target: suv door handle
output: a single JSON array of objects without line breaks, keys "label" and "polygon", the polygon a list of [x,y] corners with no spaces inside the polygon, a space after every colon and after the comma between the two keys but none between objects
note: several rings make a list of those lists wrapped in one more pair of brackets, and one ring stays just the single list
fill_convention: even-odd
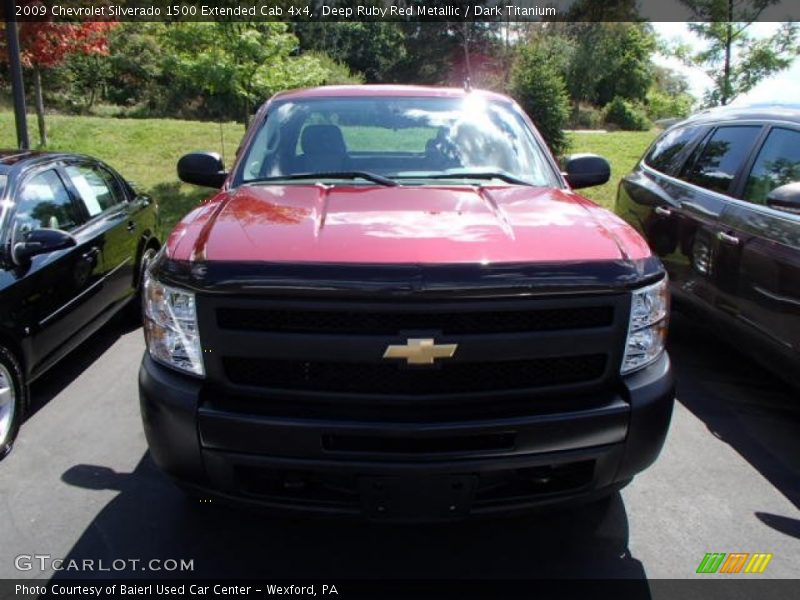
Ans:
[{"label": "suv door handle", "polygon": [[137,226],[135,222],[133,221],[129,221],[126,227],[126,230],[129,232],[133,232],[136,228]]},{"label": "suv door handle", "polygon": [[731,245],[735,245],[733,246],[739,245],[740,241],[739,238],[733,235],[721,231],[717,232],[716,236],[719,241]]},{"label": "suv door handle", "polygon": [[655,213],[660,216],[665,217],[669,217],[673,214],[671,210],[661,206],[656,206],[654,210]]},{"label": "suv door handle", "polygon": [[86,261],[93,262],[95,258],[99,255],[99,248],[93,247],[86,252],[82,254],[81,258]]}]

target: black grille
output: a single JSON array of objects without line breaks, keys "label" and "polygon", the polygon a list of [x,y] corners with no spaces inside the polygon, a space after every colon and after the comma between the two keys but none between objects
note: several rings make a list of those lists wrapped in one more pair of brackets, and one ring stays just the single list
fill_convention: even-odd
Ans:
[{"label": "black grille", "polygon": [[555,385],[586,382],[600,378],[606,369],[606,355],[565,356],[513,361],[477,363],[456,363],[444,364],[439,368],[404,368],[388,363],[307,362],[238,357],[225,357],[223,363],[227,377],[233,383],[274,389],[344,393],[416,395],[520,390]]},{"label": "black grille", "polygon": [[217,309],[217,322],[220,329],[270,332],[381,335],[396,335],[399,331],[416,330],[434,330],[450,334],[519,333],[523,332],[565,330],[611,326],[614,310],[612,306],[590,306],[520,311],[430,312],[310,311],[266,309],[223,308]]}]

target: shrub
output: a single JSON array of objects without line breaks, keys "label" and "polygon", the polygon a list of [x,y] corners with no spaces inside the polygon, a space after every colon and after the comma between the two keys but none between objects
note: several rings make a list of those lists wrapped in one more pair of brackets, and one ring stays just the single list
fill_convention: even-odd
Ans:
[{"label": "shrub", "polygon": [[620,129],[630,131],[644,131],[650,129],[652,125],[647,116],[643,108],[629,101],[623,99],[619,97],[615,97],[605,108],[605,122],[610,125],[614,125]]},{"label": "shrub", "polygon": [[658,119],[678,117],[686,117],[691,113],[693,104],[693,99],[688,93],[682,93],[675,95],[669,95],[655,89],[651,89],[648,93],[647,98],[647,111],[649,118],[654,120]]},{"label": "shrub", "polygon": [[581,104],[574,108],[570,117],[569,126],[573,129],[598,129],[602,128],[604,121],[604,114],[602,110],[589,104]]},{"label": "shrub", "polygon": [[563,77],[546,58],[545,54],[536,46],[524,46],[517,54],[512,67],[510,89],[512,94],[534,122],[539,131],[555,155],[562,155],[568,149],[568,141],[563,131],[569,119],[569,101]]}]

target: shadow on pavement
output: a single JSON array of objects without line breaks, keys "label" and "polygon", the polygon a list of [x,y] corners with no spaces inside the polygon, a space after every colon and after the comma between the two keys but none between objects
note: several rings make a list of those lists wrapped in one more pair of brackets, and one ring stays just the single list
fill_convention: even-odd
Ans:
[{"label": "shadow on pavement", "polygon": [[756,512],[756,517],[762,522],[772,528],[786,535],[800,539],[800,520],[792,518],[775,515],[770,513]]},{"label": "shadow on pavement", "polygon": [[[158,573],[130,570],[113,576],[145,577],[264,578],[426,578],[448,579],[477,578],[645,578],[644,566],[628,552],[628,518],[620,494],[615,494],[610,501],[521,519],[493,520],[446,525],[381,525],[358,521],[279,519],[248,511],[193,503],[161,474],[146,453],[133,473],[117,473],[103,466],[76,465],[61,475],[64,483],[91,490],[114,489],[120,493],[100,512],[69,553],[67,559],[96,559],[109,563],[116,559],[194,559],[193,573]],[[647,582],[643,582],[641,597],[649,598]],[[62,572],[58,578],[82,575]]]},{"label": "shadow on pavement", "polygon": [[[798,508],[800,508],[800,432],[800,404],[797,391],[773,374],[759,366],[752,358],[717,338],[707,329],[680,313],[673,313],[669,345],[676,373],[678,401],[705,423],[711,433],[732,447]],[[763,522],[789,535],[798,536],[798,522],[775,515],[758,515]]]}]

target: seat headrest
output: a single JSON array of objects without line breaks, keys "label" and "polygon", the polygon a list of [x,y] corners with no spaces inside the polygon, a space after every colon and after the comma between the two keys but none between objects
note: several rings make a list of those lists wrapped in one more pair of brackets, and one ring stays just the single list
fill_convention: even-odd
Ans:
[{"label": "seat headrest", "polygon": [[341,130],[336,125],[322,124],[317,125],[308,125],[303,129],[301,137],[301,147],[304,154],[309,155],[344,155],[347,151],[343,136]]}]

